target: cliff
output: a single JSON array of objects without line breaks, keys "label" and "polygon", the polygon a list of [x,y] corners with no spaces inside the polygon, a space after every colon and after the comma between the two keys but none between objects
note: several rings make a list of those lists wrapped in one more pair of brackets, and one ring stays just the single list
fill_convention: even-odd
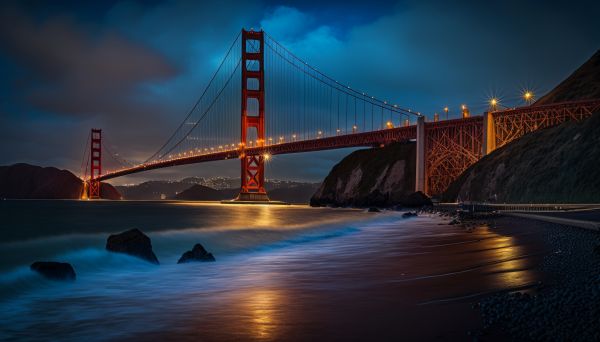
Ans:
[{"label": "cliff", "polygon": [[[0,166],[0,198],[17,199],[79,199],[82,192],[83,185],[82,181],[72,173],[66,170],[62,170],[52,167],[42,167],[22,163],[8,166]],[[102,182],[101,189],[102,198],[111,199],[120,199],[121,195],[112,185]]]},{"label": "cliff", "polygon": [[335,165],[311,199],[310,203],[314,206],[348,206],[357,207],[376,206],[385,207],[400,204],[407,199],[408,195],[414,192],[415,184],[415,166],[416,146],[412,143],[406,144],[396,143],[385,147],[361,150],[356,151],[347,156],[339,163]]},{"label": "cliff", "polygon": [[492,201],[512,203],[600,203],[600,113],[595,113],[593,116],[581,122],[568,122],[558,126],[533,132],[496,150],[473,165],[451,184],[442,197],[442,201],[454,201],[458,199],[465,201]]}]

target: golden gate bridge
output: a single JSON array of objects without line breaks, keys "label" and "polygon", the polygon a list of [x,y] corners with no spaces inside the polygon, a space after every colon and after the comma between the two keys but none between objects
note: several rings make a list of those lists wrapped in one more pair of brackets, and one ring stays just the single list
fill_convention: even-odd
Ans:
[{"label": "golden gate bridge", "polygon": [[[84,198],[100,198],[100,181],[150,170],[182,165],[229,159],[241,159],[241,188],[237,201],[269,201],[264,186],[265,171],[264,164],[272,155],[306,152],[353,147],[380,147],[395,142],[417,141],[415,190],[432,195],[439,194],[466,169],[486,154],[529,132],[570,120],[581,120],[600,109],[600,100],[580,101],[541,106],[532,105],[520,108],[486,112],[479,116],[471,116],[465,109],[461,119],[439,121],[437,114],[432,122],[426,122],[425,116],[418,112],[397,105],[336,81],[298,57],[263,31],[242,30],[234,40],[201,96],[175,131],[160,148],[143,162],[130,162],[113,153],[103,141],[101,129],[91,129],[83,160]],[[104,154],[120,165],[118,169],[102,173]]]}]

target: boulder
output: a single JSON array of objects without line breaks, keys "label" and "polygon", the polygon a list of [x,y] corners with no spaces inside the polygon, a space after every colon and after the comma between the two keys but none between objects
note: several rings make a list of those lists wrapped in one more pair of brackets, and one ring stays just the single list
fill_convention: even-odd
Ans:
[{"label": "boulder", "polygon": [[192,262],[207,262],[216,261],[212,253],[208,253],[201,244],[195,244],[191,251],[186,251],[177,262],[178,264]]},{"label": "boulder", "polygon": [[151,239],[138,229],[132,229],[119,234],[111,235],[107,238],[106,248],[108,251],[128,254],[145,260],[154,264],[160,264],[152,249]]},{"label": "boulder", "polygon": [[402,213],[402,218],[407,218],[419,216],[418,215],[416,212],[407,212],[403,214]]},{"label": "boulder", "polygon": [[377,213],[382,211],[381,210],[375,207],[370,207],[368,210],[368,212],[373,212]]},{"label": "boulder", "polygon": [[407,207],[411,207],[415,208],[416,207],[431,206],[433,205],[431,199],[421,191],[417,191],[405,197],[402,201],[402,205]]},{"label": "boulder", "polygon": [[76,279],[76,275],[74,269],[70,263],[53,262],[37,261],[30,265],[30,269],[40,274],[49,279],[56,280],[60,280],[73,281]]}]

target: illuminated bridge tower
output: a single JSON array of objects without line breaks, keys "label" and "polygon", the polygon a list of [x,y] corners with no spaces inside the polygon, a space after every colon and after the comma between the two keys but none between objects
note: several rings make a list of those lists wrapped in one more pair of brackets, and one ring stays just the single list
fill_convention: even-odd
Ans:
[{"label": "illuminated bridge tower", "polygon": [[264,158],[262,154],[247,155],[244,151],[252,137],[255,133],[257,147],[265,146],[265,116],[264,65],[264,31],[242,30],[242,38],[241,42],[242,52],[242,80],[241,119],[241,189],[236,201],[269,201],[264,185]]},{"label": "illuminated bridge tower", "polygon": [[98,179],[100,176],[102,171],[101,154],[101,129],[92,129],[91,132],[90,155],[90,177],[88,186],[89,192],[88,198],[93,199],[100,199],[100,182]]}]

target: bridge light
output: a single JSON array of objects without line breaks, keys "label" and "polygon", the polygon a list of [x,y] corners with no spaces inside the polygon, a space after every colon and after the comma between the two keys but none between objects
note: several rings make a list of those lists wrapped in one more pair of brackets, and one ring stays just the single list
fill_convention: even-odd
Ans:
[{"label": "bridge light", "polygon": [[386,127],[389,128],[394,128],[394,126],[392,122],[391,121],[387,121],[386,123]]},{"label": "bridge light", "polygon": [[444,106],[444,111],[446,115],[446,120],[448,120],[449,107],[448,109],[447,105],[445,108]]},{"label": "bridge light", "polygon": [[356,132],[358,127],[355,125],[353,125],[352,129],[354,134],[355,131]]},{"label": "bridge light", "polygon": [[296,141],[296,139],[297,135],[295,134],[292,135],[292,140],[295,141]]},{"label": "bridge light", "polygon": [[491,98],[489,102],[490,108],[490,110],[495,111],[496,111],[497,107],[497,106],[499,102],[497,98]]},{"label": "bridge light", "polygon": [[534,99],[534,95],[532,91],[528,90],[525,90],[523,94],[523,97],[526,103],[529,104],[530,104],[533,99]]},{"label": "bridge light", "polygon": [[271,155],[269,153],[265,153],[263,154],[263,158],[265,161],[269,161],[271,159]]},{"label": "bridge light", "polygon": [[341,131],[339,128],[336,130],[336,134],[338,134],[339,135]]},{"label": "bridge light", "polygon": [[468,118],[470,115],[470,113],[468,108],[464,103],[463,105],[461,105],[462,112],[462,116],[463,120],[464,118]]},{"label": "bridge light", "polygon": [[282,137],[281,135],[279,138],[280,143],[282,143],[284,139],[283,135]]}]

